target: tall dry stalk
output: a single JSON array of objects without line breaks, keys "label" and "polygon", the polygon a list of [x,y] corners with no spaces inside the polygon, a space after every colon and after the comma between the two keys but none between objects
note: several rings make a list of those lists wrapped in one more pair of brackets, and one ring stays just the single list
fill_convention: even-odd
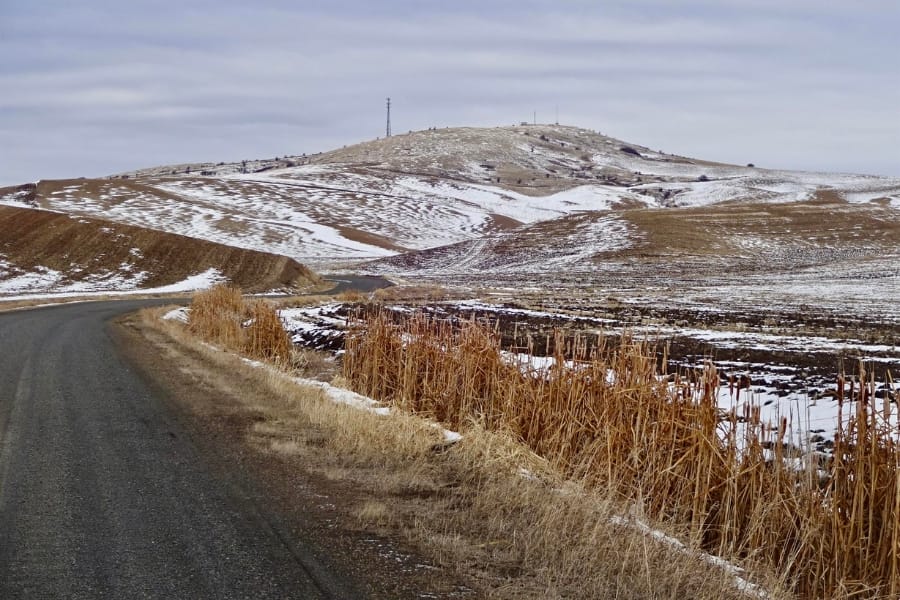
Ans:
[{"label": "tall dry stalk", "polygon": [[247,305],[248,320],[243,332],[242,350],[250,356],[264,360],[277,361],[287,360],[290,356],[292,344],[290,339],[275,308],[265,301],[257,300]]},{"label": "tall dry stalk", "polygon": [[896,597],[900,586],[900,487],[897,480],[900,457],[888,419],[892,408],[888,401],[877,410],[871,404],[875,386],[861,374],[854,413],[840,425],[830,465],[787,444],[788,421],[769,425],[760,421],[758,408],[739,415],[724,413],[715,403],[720,379],[711,365],[699,376],[669,381],[658,373],[655,357],[645,345],[624,339],[616,348],[555,337],[555,364],[548,370],[531,370],[502,356],[498,331],[468,321],[457,325],[417,315],[400,323],[382,313],[357,323],[348,336],[343,371],[355,390],[462,430],[473,421],[489,429],[507,431],[569,476],[615,489],[623,500],[638,506],[648,516],[684,525],[697,545],[716,554],[756,563],[782,573],[800,595],[807,598]]},{"label": "tall dry stalk", "polygon": [[240,289],[223,284],[219,284],[207,290],[197,292],[193,298],[188,318],[188,327],[191,332],[212,343],[229,348],[235,348],[240,345],[241,335],[241,327],[244,317],[245,308],[242,293]]},{"label": "tall dry stalk", "polygon": [[208,290],[198,292],[194,297],[188,319],[188,327],[191,332],[208,341],[217,345],[246,354],[251,357],[266,360],[285,360],[289,358],[293,346],[274,307],[262,300],[246,302],[240,289],[224,285],[218,285]]}]

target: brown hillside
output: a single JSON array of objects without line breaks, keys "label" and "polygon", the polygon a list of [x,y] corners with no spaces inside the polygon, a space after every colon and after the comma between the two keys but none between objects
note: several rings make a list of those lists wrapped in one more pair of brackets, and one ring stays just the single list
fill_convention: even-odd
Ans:
[{"label": "brown hillside", "polygon": [[523,226],[515,230],[451,245],[407,253],[369,263],[372,272],[394,271],[426,275],[434,273],[540,273],[545,279],[576,271],[586,272],[619,267],[631,275],[643,274],[656,279],[690,274],[695,277],[728,276],[750,273],[785,273],[813,267],[858,265],[859,272],[882,268],[879,260],[893,260],[900,252],[897,241],[900,228],[897,209],[879,202],[850,204],[834,194],[825,192],[810,200],[793,203],[731,202],[701,207],[607,211],[586,211]]},{"label": "brown hillside", "polygon": [[273,254],[238,248],[164,232],[99,220],[19,207],[0,206],[0,258],[13,266],[14,272],[31,272],[43,268],[63,272],[65,283],[84,281],[101,281],[106,278],[119,277],[132,280],[136,274],[145,273],[139,287],[157,287],[176,283],[212,268],[217,269],[233,283],[251,291],[307,288],[320,282],[318,276],[301,264],[291,259]]}]

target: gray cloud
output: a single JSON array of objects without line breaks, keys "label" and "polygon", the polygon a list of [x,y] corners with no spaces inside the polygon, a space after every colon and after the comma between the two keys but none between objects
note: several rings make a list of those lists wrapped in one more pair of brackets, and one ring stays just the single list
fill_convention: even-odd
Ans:
[{"label": "gray cloud", "polygon": [[900,12],[889,2],[696,1],[676,4],[658,0],[606,2],[532,0],[481,2],[270,1],[257,3],[193,0],[174,6],[159,2],[62,1],[0,6],[0,185],[44,178],[102,175],[143,166],[188,161],[225,160],[325,150],[383,134],[383,97],[393,97],[395,131],[447,125],[496,125],[528,120],[536,109],[540,121],[553,121],[557,104],[561,122],[593,128],[641,144],[703,158],[776,167],[900,174],[899,125],[900,85],[892,65],[900,47],[895,35]]}]

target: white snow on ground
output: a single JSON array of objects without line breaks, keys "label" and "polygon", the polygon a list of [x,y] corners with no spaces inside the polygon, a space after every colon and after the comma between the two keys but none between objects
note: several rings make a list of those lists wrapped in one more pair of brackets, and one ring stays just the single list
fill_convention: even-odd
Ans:
[{"label": "white snow on ground", "polygon": [[[436,248],[416,257],[415,266],[407,266],[401,262],[386,268],[399,270],[405,276],[435,276],[441,274],[465,274],[492,275],[561,273],[574,268],[583,269],[596,257],[608,253],[627,249],[643,238],[627,220],[613,213],[581,213],[573,215],[562,231],[544,231],[540,222],[511,233],[498,233],[444,247]],[[381,272],[385,266],[375,264],[371,272]]]},{"label": "white snow on ground", "polygon": [[28,272],[13,270],[9,264],[1,260],[0,262],[0,296],[10,294],[42,290],[56,286],[62,278],[62,273],[45,267],[37,267],[34,271]]},{"label": "white snow on ground", "polygon": [[[785,395],[779,393],[772,383],[794,381],[793,377],[788,374],[778,376],[769,374],[765,379],[771,383],[755,385],[746,390],[730,389],[728,385],[723,385],[718,389],[717,400],[719,407],[727,413],[736,415],[740,419],[749,416],[752,411],[758,410],[760,421],[777,429],[782,420],[786,421],[787,428],[784,442],[797,448],[812,449],[824,442],[833,442],[839,420],[845,429],[851,417],[857,414],[857,401],[844,400],[842,408],[834,397],[813,395],[807,390],[792,391]],[[879,421],[887,423],[898,436],[898,410],[890,401],[874,398],[871,403],[878,414]],[[742,443],[744,425],[739,421],[737,441]],[[900,391],[900,385],[896,384],[889,388],[894,392]],[[857,398],[859,391],[858,382],[855,388]],[[723,436],[728,429],[722,428]],[[880,389],[885,384],[876,384]]]},{"label": "white snow on ground", "polygon": [[337,310],[343,307],[342,303],[333,302],[324,304],[299,308],[282,309],[278,311],[284,328],[290,336],[293,343],[318,350],[330,350],[339,354],[343,352],[343,333],[346,327],[346,318],[334,315]]},{"label": "white snow on ground", "polygon": [[[584,185],[546,196],[530,196],[493,186],[455,182],[432,183],[411,177],[403,177],[396,181],[393,190],[397,195],[427,198],[435,202],[458,201],[463,208],[468,206],[472,215],[483,214],[495,214],[508,217],[523,223],[532,223],[555,218],[575,212],[607,210],[623,198],[622,189],[595,185]],[[631,195],[623,194],[630,199]]]},{"label": "white snow on ground", "polygon": [[293,380],[299,385],[318,388],[322,390],[326,396],[332,401],[339,404],[343,404],[360,410],[364,410],[378,415],[385,416],[390,415],[392,411],[389,407],[384,406],[379,402],[373,399],[342,388],[337,387],[328,383],[306,378],[300,378],[294,377]]},{"label": "white snow on ground", "polygon": [[887,197],[893,205],[900,205],[900,179],[851,174],[786,171],[668,160],[661,155],[637,157],[620,153],[605,152],[592,156],[593,163],[599,166],[664,178],[665,182],[651,182],[631,187],[630,191],[637,194],[656,188],[668,189],[678,193],[673,196],[670,206],[698,206],[751,198],[776,202],[792,202],[809,199],[817,189],[830,189],[845,197],[849,202],[866,202]]},{"label": "white snow on ground", "polygon": [[615,516],[609,520],[613,524],[637,530],[681,553],[694,556],[699,556],[702,561],[715,566],[721,568],[734,577],[734,581],[736,588],[750,595],[760,598],[768,598],[769,594],[760,586],[756,585],[744,578],[745,571],[722,558],[702,552],[692,550],[679,540],[659,530],[654,529],[638,519]]},{"label": "white snow on ground", "polygon": [[13,196],[2,196],[0,199],[0,205],[13,207],[22,208],[34,209],[34,206],[26,202],[20,200]]},{"label": "white snow on ground", "polygon": [[190,312],[188,307],[179,307],[169,311],[162,316],[162,320],[172,320],[177,321],[183,323],[188,323],[189,313]]},{"label": "white snow on ground", "polygon": [[[335,386],[328,383],[312,379],[299,377],[291,377],[284,375],[296,384],[302,386],[320,389],[326,397],[334,403],[345,405],[355,409],[366,411],[381,416],[389,416],[394,413],[392,409],[373,399],[346,389]],[[436,423],[431,424],[441,431],[444,442],[449,444],[459,442],[463,437],[460,433],[445,429]],[[262,362],[244,358],[243,361],[257,368],[268,369],[278,373],[273,367]]]},{"label": "white snow on ground", "polygon": [[[835,339],[822,336],[804,336],[714,330],[684,327],[661,327],[633,327],[628,330],[646,339],[666,338],[676,336],[686,337],[705,342],[716,348],[731,349],[740,348],[754,350],[797,352],[820,352],[851,351],[867,360],[877,360],[878,353],[895,353],[900,359],[900,348],[891,345],[866,343],[860,340],[846,339]],[[605,330],[609,333],[615,330]]]},{"label": "white snow on ground", "polygon": [[[694,366],[702,370],[707,363],[716,366],[720,374],[734,374],[735,385],[722,384],[717,388],[716,399],[724,414],[734,414],[739,419],[737,441],[741,446],[745,442],[745,417],[758,410],[760,422],[777,428],[784,418],[787,426],[784,442],[799,448],[809,449],[826,442],[833,442],[839,418],[845,428],[856,411],[857,401],[844,398],[842,409],[833,395],[812,392],[812,386],[785,390],[784,385],[802,381],[803,376],[799,369],[783,365],[755,364],[732,361],[704,361]],[[508,364],[518,367],[527,377],[548,378],[557,361],[553,357],[539,356],[504,351],[501,356]],[[885,419],[898,434],[898,409],[889,402],[873,399],[880,418]],[[752,370],[756,382],[748,389],[739,389],[737,382],[741,375]],[[890,386],[880,383],[875,386],[883,393],[887,389],[900,393],[900,383]],[[609,384],[614,384],[617,376],[615,370],[609,370],[606,377]],[[566,360],[565,368],[577,369],[578,365]],[[730,432],[723,422],[720,431],[724,437]],[[857,397],[860,388],[857,382],[854,387]],[[893,361],[900,362],[900,353]],[[850,390],[849,381],[844,389]],[[678,391],[672,386],[673,393]]]},{"label": "white snow on ground", "polygon": [[[539,376],[546,373],[555,366],[556,362],[555,357],[542,356],[538,356],[526,353],[502,351],[501,356],[505,363],[517,367],[524,373],[528,375]],[[564,365],[568,368],[573,368],[575,364],[571,361],[566,361]]]},{"label": "white snow on ground", "polygon": [[346,323],[346,319],[329,315],[344,304],[339,302],[330,302],[322,304],[305,307],[282,309],[278,311],[281,318],[289,332],[308,331],[319,331],[339,329],[343,329]]},{"label": "white snow on ground", "polygon": [[[191,276],[180,282],[151,289],[152,293],[170,293],[190,291],[209,288],[217,284],[225,281],[225,277],[218,269],[210,268],[204,272]],[[143,292],[148,290],[139,290]]]},{"label": "white snow on ground", "polygon": [[187,292],[208,288],[226,280],[218,269],[211,269],[194,275],[174,284],[152,288],[137,288],[142,277],[131,278],[127,279],[117,276],[106,278],[93,278],[87,281],[61,284],[62,274],[46,268],[42,272],[23,275],[0,281],[0,301],[25,300],[48,298],[81,297],[111,295],[130,295],[176,293]]},{"label": "white snow on ground", "polygon": [[717,278],[713,281],[663,282],[648,280],[638,289],[627,272],[618,272],[618,279],[611,278],[605,293],[622,298],[623,302],[645,305],[651,304],[700,311],[756,311],[763,307],[784,311],[795,311],[800,307],[813,308],[824,314],[857,315],[868,320],[900,323],[900,305],[895,301],[900,294],[900,255],[885,254],[879,257],[859,261],[847,260],[781,273],[748,273],[733,279]]},{"label": "white snow on ground", "polygon": [[12,191],[6,194],[0,196],[0,205],[5,205],[24,208],[34,208],[34,205],[28,202],[29,190],[26,188]]}]

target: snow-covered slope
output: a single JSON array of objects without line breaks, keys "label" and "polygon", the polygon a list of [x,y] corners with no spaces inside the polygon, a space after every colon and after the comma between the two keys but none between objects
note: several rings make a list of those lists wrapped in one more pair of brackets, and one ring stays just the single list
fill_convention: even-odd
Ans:
[{"label": "snow-covered slope", "polygon": [[[0,189],[0,202],[35,205],[45,209],[157,229],[225,244],[284,255],[322,269],[365,260],[395,257],[409,252],[445,248],[443,260],[433,263],[434,268],[457,270],[465,268],[528,269],[537,262],[551,268],[592,259],[599,253],[646,246],[658,232],[632,224],[626,215],[633,210],[753,203],[788,203],[818,199],[825,193],[835,202],[900,206],[900,179],[791,172],[719,164],[670,155],[579,128],[544,125],[519,127],[434,129],[375,140],[323,154],[231,163],[184,165],[148,169],[101,180],[42,181],[34,189]],[[543,236],[541,255],[514,256],[511,250],[533,231],[553,232],[555,236]],[[498,245],[508,247],[504,256],[473,259]],[[405,260],[395,259],[382,264],[401,268]]]},{"label": "snow-covered slope", "polygon": [[320,283],[319,278],[297,262],[281,256],[238,248],[149,229],[24,207],[0,206],[0,298],[6,299],[11,295],[55,293],[76,294],[133,291],[171,292],[208,286],[217,281],[228,280],[249,290],[266,291],[276,289],[290,291],[309,288]]}]

